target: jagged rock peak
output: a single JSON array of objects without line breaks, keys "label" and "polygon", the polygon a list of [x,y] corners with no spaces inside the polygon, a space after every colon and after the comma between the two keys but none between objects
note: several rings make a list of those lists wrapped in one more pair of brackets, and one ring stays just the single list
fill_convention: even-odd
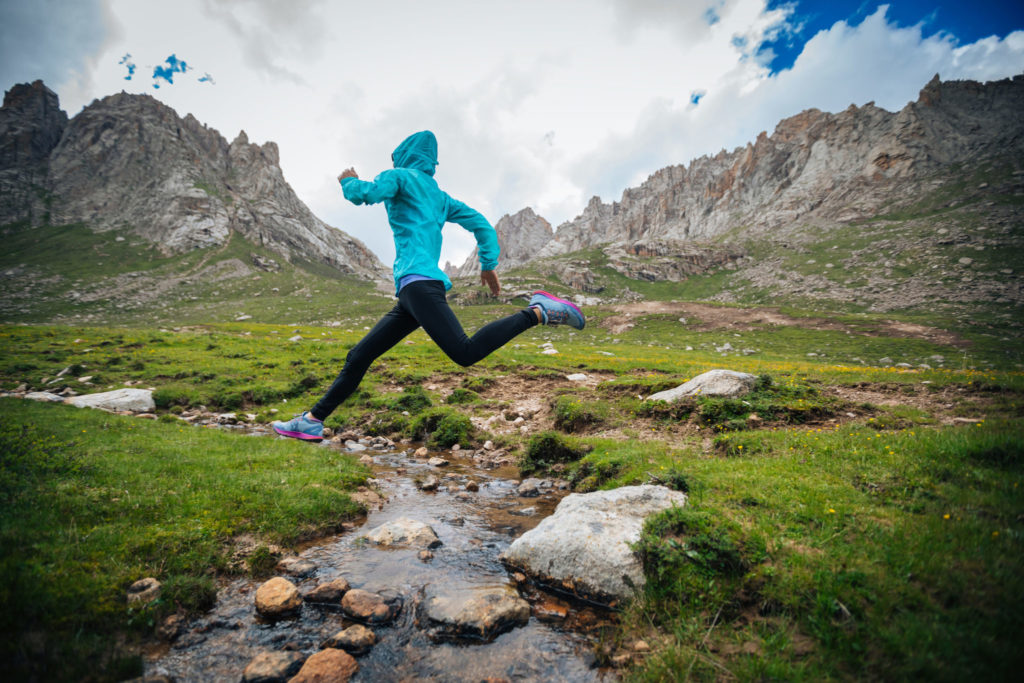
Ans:
[{"label": "jagged rock peak", "polygon": [[18,84],[5,92],[0,118],[0,168],[6,168],[24,162],[36,163],[44,161],[59,141],[68,122],[67,114],[60,108],[58,95],[43,84],[40,79],[30,84]]},{"label": "jagged rock peak", "polygon": [[[67,123],[58,142],[45,156],[43,172],[30,177],[27,160],[14,159],[15,171],[0,173],[0,222],[28,219],[34,222],[83,223],[96,230],[130,230],[170,253],[224,244],[234,232],[285,257],[327,264],[339,270],[375,279],[387,274],[382,264],[362,243],[317,219],[287,184],[280,169],[277,144],[251,145],[244,130],[230,145],[218,131],[199,122],[194,116],[179,117],[175,110],[150,96],[121,92],[92,102]],[[24,88],[29,88],[45,101],[44,112],[57,109],[56,96],[39,82],[30,86],[16,86],[6,98],[16,103],[25,102]],[[0,149],[21,145],[23,126],[0,125]],[[42,186],[48,192],[45,213],[31,198]],[[37,121],[37,127],[46,128],[53,116]],[[5,106],[2,121],[11,121]]]},{"label": "jagged rock peak", "polygon": [[738,228],[757,233],[778,231],[799,223],[843,223],[873,215],[885,203],[914,191],[914,183],[952,164],[1024,154],[1024,74],[984,84],[973,81],[942,82],[936,75],[921,91],[918,99],[894,114],[869,103],[833,114],[811,108],[779,122],[771,136],[761,133],[751,145],[695,159],[688,165],[669,166],[652,174],[640,187],[626,189],[619,201],[606,204],[595,197],[574,220],[563,223],[538,256],[552,256],[606,243],[633,242],[643,238],[678,240],[711,239]]},{"label": "jagged rock peak", "polygon": [[[497,270],[504,271],[522,264],[534,258],[553,237],[553,231],[549,222],[535,213],[531,207],[527,207],[512,215],[505,214],[495,225],[501,253]],[[478,253],[475,249],[455,274],[464,277],[472,277],[479,271]]]}]

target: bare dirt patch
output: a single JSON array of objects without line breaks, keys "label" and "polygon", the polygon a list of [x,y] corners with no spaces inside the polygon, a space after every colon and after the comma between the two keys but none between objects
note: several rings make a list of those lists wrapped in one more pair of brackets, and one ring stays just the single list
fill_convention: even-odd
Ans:
[{"label": "bare dirt patch", "polygon": [[879,321],[875,327],[867,329],[824,318],[799,318],[786,315],[774,308],[734,308],[687,302],[644,301],[617,306],[612,309],[619,314],[602,320],[601,325],[616,335],[633,327],[635,318],[646,315],[663,314],[685,316],[692,316],[696,319],[689,328],[695,331],[708,331],[725,328],[748,331],[767,326],[789,326],[809,329],[837,331],[861,335],[921,339],[937,344],[963,348],[970,346],[970,342],[949,331],[916,324],[894,321]]}]

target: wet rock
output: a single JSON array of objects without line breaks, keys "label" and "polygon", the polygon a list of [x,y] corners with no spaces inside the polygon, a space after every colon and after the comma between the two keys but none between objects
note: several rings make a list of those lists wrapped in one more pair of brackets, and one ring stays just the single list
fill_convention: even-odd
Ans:
[{"label": "wet rock", "polygon": [[260,614],[266,617],[279,617],[294,612],[302,606],[302,598],[296,586],[289,580],[283,577],[274,577],[263,584],[257,589],[255,597],[255,607]]},{"label": "wet rock", "polygon": [[342,599],[342,608],[345,614],[353,619],[370,623],[380,624],[389,622],[400,612],[402,602],[398,599],[387,599],[381,595],[360,589],[352,589],[346,593]]},{"label": "wet rock", "polygon": [[308,560],[296,557],[286,557],[278,562],[277,567],[278,571],[297,577],[303,577],[307,576],[315,571],[316,565],[312,562]]},{"label": "wet rock", "polygon": [[349,495],[354,502],[363,505],[367,510],[375,508],[380,509],[383,507],[384,499],[377,491],[365,486],[359,486],[356,492]]},{"label": "wet rock", "polygon": [[352,656],[342,650],[334,648],[328,648],[314,654],[307,659],[296,676],[290,679],[289,683],[345,683],[358,671],[358,664]]},{"label": "wet rock", "polygon": [[406,517],[400,517],[375,528],[366,534],[367,539],[379,545],[386,546],[408,546],[426,548],[432,548],[442,544],[435,532],[429,525]]},{"label": "wet rock", "polygon": [[522,508],[517,510],[511,510],[510,513],[511,514],[519,516],[536,516],[537,512],[536,508],[531,506],[531,507]]},{"label": "wet rock", "polygon": [[160,596],[161,590],[161,584],[157,579],[150,577],[146,577],[135,582],[128,588],[127,595],[127,601],[129,605],[145,605],[155,600]]},{"label": "wet rock", "polygon": [[426,458],[429,452],[426,447],[420,447],[413,453],[414,457],[419,458]]},{"label": "wet rock", "polygon": [[500,557],[506,564],[544,582],[559,586],[582,597],[610,604],[618,604],[630,598],[645,583],[642,568],[630,545],[638,540],[644,520],[650,515],[673,506],[685,506],[687,499],[685,494],[660,486],[641,485],[583,494],[571,494],[561,501],[553,514],[516,540]]},{"label": "wet rock", "polygon": [[172,614],[165,619],[157,628],[157,636],[165,641],[172,642],[179,636],[184,626],[186,621],[184,616],[180,614]]},{"label": "wet rock", "polygon": [[433,457],[429,459],[427,464],[433,467],[443,467],[448,465],[449,461],[443,458],[437,457]]},{"label": "wet rock", "polygon": [[650,396],[645,400],[673,402],[685,397],[694,395],[724,397],[736,397],[745,395],[752,391],[758,379],[756,375],[723,369],[715,369],[704,373],[673,389],[656,393]]},{"label": "wet rock", "polygon": [[290,678],[299,672],[306,658],[302,653],[286,651],[264,651],[256,655],[245,668],[242,678],[243,683],[284,683]]},{"label": "wet rock", "polygon": [[527,478],[522,481],[517,488],[517,494],[521,497],[535,497],[541,494],[540,488],[551,488],[551,482],[547,480],[543,480],[535,478]]},{"label": "wet rock", "polygon": [[434,553],[429,550],[422,550],[418,552],[418,557],[420,560],[425,562],[430,560],[434,558]]},{"label": "wet rock", "polygon": [[111,411],[152,412],[156,407],[150,390],[125,388],[107,392],[88,394],[77,396],[66,402],[77,407],[88,407]]},{"label": "wet rock", "polygon": [[415,482],[417,487],[418,488],[425,491],[434,491],[438,488],[439,482],[438,478],[434,475],[430,474]]},{"label": "wet rock", "polygon": [[423,614],[433,627],[435,635],[450,636],[473,636],[489,640],[501,633],[528,622],[530,614],[529,604],[518,595],[514,589],[508,586],[498,586],[452,591],[431,586],[427,591],[423,604]]},{"label": "wet rock", "polygon": [[567,605],[563,602],[550,597],[546,597],[533,606],[533,613],[537,619],[544,621],[563,621],[568,615],[569,609]]},{"label": "wet rock", "polygon": [[364,455],[360,457],[359,462],[365,465],[373,465],[374,461],[372,456],[364,454]]},{"label": "wet rock", "polygon": [[304,599],[308,602],[326,604],[340,604],[342,598],[346,592],[350,589],[350,585],[348,581],[342,577],[338,577],[328,582],[319,584],[305,595]]},{"label": "wet rock", "polygon": [[347,440],[344,445],[349,452],[361,452],[367,450],[367,446],[352,440]]},{"label": "wet rock", "polygon": [[30,392],[25,395],[25,399],[48,402],[63,402],[65,398],[53,393],[44,391],[40,392]]},{"label": "wet rock", "polygon": [[477,492],[479,489],[479,484],[475,481],[468,481],[465,486],[466,490],[470,492]]},{"label": "wet rock", "polygon": [[324,648],[336,648],[341,649],[353,655],[361,655],[369,651],[377,641],[375,633],[370,629],[364,626],[357,624],[344,629],[328,639],[320,646]]}]

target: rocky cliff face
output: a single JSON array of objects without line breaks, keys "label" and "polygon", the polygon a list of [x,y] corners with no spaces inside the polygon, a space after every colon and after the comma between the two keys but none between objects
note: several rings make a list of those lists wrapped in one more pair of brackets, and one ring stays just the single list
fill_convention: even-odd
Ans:
[{"label": "rocky cliff face", "polygon": [[44,219],[47,204],[46,183],[49,155],[60,140],[68,122],[68,117],[59,107],[57,95],[38,80],[31,84],[18,84],[6,93],[0,113],[0,224],[22,219]]},{"label": "rocky cliff face", "polygon": [[134,233],[156,244],[167,254],[224,244],[235,232],[288,258],[324,263],[340,271],[376,279],[387,274],[381,263],[361,242],[318,220],[295,194],[280,172],[277,144],[251,145],[243,131],[232,143],[188,114],[185,118],[150,96],[120,93],[94,102],[69,121],[58,105],[56,95],[38,81],[30,86],[16,86],[7,94],[0,117],[0,178],[5,195],[0,221],[29,220],[35,223],[84,223],[96,230],[113,230]]},{"label": "rocky cliff face", "polygon": [[[501,253],[497,270],[505,271],[525,263],[535,257],[554,235],[550,223],[535,213],[532,208],[527,207],[513,215],[504,215],[495,226]],[[460,268],[453,270],[455,276],[464,277],[472,277],[478,275],[480,268],[477,251],[475,248]]]},{"label": "rocky cliff face", "polygon": [[914,196],[926,178],[951,166],[994,157],[1021,157],[1024,147],[1024,76],[983,84],[971,81],[942,83],[937,76],[921,90],[919,99],[895,114],[869,104],[833,114],[812,109],[780,122],[771,136],[764,133],[746,147],[659,170],[639,187],[625,190],[620,201],[605,205],[595,196],[580,216],[562,225],[538,256],[555,256],[603,243],[631,244],[640,240],[705,240],[717,238],[736,228],[748,234],[779,233],[796,224],[841,224],[875,215],[883,205]]}]

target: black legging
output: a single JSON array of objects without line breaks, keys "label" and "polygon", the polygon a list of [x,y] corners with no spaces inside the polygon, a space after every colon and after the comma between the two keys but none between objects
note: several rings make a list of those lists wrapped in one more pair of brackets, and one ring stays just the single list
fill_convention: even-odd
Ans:
[{"label": "black legging", "polygon": [[476,332],[472,338],[468,337],[447,302],[443,283],[436,280],[414,281],[402,288],[398,296],[398,302],[347,355],[344,367],[327,392],[311,410],[313,417],[323,420],[335,410],[357,387],[372,362],[420,326],[435,343],[454,361],[464,367],[472,365],[538,322],[534,310],[527,308],[488,324]]}]

